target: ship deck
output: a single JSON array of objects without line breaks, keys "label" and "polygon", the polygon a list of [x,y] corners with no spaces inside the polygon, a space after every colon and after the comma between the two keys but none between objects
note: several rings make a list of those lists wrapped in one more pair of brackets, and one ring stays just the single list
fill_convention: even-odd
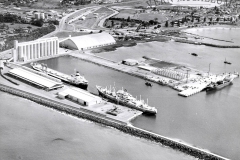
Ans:
[{"label": "ship deck", "polygon": [[[68,75],[57,71],[49,68],[46,69],[46,70],[48,74],[52,75],[61,79],[67,81],[72,77]],[[39,64],[34,67],[38,68],[39,70],[43,70],[40,68],[42,68],[40,64]]]}]

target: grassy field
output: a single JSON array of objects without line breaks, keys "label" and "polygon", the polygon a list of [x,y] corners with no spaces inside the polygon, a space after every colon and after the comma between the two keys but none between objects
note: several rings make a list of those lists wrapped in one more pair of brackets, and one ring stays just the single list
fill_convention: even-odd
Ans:
[{"label": "grassy field", "polygon": [[105,7],[101,7],[101,8],[97,10],[94,12],[92,13],[97,13],[101,14],[105,13],[103,14],[109,14],[113,13],[113,11]]},{"label": "grassy field", "polygon": [[77,26],[74,28],[78,29],[76,28],[91,28],[96,21],[96,18],[92,17],[88,17],[90,18],[85,18],[87,19],[83,21],[79,21],[73,25]]},{"label": "grassy field", "polygon": [[121,18],[125,18],[126,20],[129,16],[132,19],[137,19],[145,21],[154,20],[156,18],[157,18],[159,22],[164,21],[166,21],[168,16],[167,14],[161,13],[156,13],[158,12],[152,13],[145,13],[133,14],[137,11],[136,10],[126,9],[122,10],[121,10],[119,14],[114,17]]},{"label": "grassy field", "polygon": [[59,1],[61,0],[47,0],[49,1],[45,0],[39,0],[39,1],[34,3],[32,6],[34,8],[54,8],[59,7]]},{"label": "grassy field", "polygon": [[60,38],[64,38],[69,37],[70,34],[72,37],[86,35],[90,33],[80,32],[59,32],[56,34],[52,36],[55,37],[53,36]]}]

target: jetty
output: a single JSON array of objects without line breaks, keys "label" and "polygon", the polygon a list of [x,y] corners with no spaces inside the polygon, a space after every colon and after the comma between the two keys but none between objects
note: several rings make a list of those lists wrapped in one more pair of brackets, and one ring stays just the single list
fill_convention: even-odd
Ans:
[{"label": "jetty", "polygon": [[195,87],[189,87],[189,88],[178,93],[178,95],[185,96],[183,97],[188,97],[200,92],[206,88],[210,83],[211,82],[207,82],[205,83],[196,85]]}]

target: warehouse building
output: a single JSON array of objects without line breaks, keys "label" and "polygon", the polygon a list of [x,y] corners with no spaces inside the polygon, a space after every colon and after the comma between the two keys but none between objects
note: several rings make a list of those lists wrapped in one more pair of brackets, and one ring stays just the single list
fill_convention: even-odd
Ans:
[{"label": "warehouse building", "polygon": [[13,75],[13,76],[21,79],[35,85],[44,89],[49,90],[55,89],[63,87],[63,83],[62,82],[58,82],[53,80],[46,77],[44,77],[31,71],[30,70],[30,69],[27,70],[23,68],[15,68],[11,70],[10,69],[9,74]]},{"label": "warehouse building", "polygon": [[104,33],[104,32],[102,33],[92,34],[80,36],[72,37],[70,36],[66,39],[62,40],[60,43],[60,47],[67,48],[73,50],[83,50],[95,48],[104,46],[111,45],[116,43],[115,39],[108,33]]},{"label": "warehouse building", "polygon": [[68,88],[60,92],[58,92],[58,97],[62,99],[67,98],[81,104],[81,105],[88,106],[96,104],[101,102],[101,98],[97,97],[98,96],[93,95],[90,93],[81,89],[75,88]]}]

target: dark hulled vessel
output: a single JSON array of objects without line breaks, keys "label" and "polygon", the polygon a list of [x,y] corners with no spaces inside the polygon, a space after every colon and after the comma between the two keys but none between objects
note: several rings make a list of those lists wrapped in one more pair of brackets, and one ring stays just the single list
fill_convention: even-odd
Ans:
[{"label": "dark hulled vessel", "polygon": [[65,74],[52,69],[48,68],[46,64],[44,64],[32,63],[31,65],[33,68],[34,69],[40,72],[46,73],[47,74],[51,76],[59,79],[62,80],[62,81],[72,85],[83,89],[87,89],[88,85],[88,81],[82,76],[80,74],[77,70],[74,74],[70,75]]}]

